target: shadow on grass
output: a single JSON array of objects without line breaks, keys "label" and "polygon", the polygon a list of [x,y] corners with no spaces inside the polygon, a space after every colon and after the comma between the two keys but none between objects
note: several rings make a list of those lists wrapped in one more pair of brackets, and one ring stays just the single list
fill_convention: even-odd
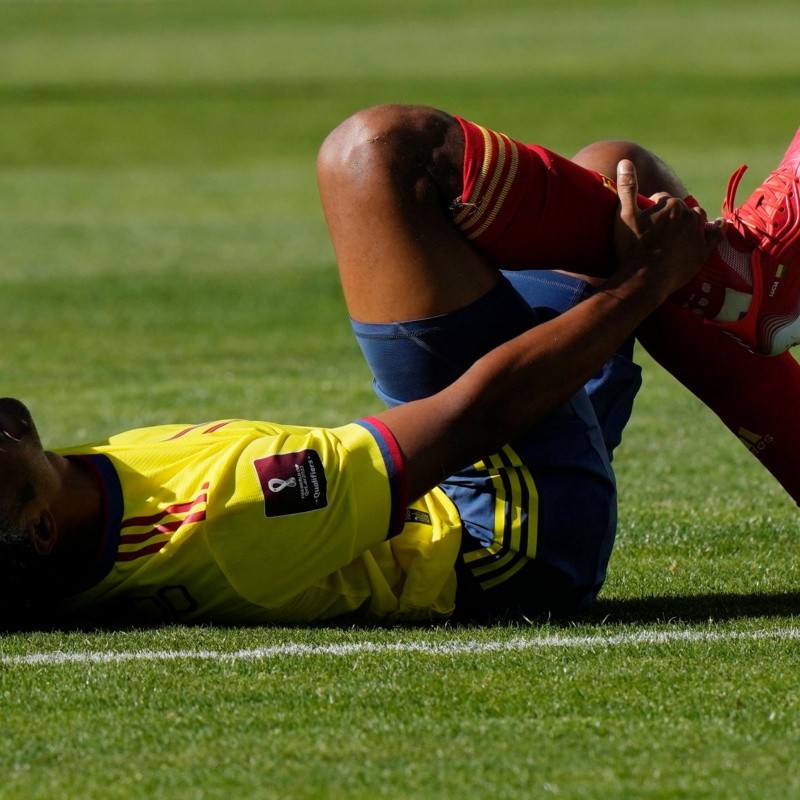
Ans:
[{"label": "shadow on grass", "polygon": [[657,596],[642,598],[597,600],[582,621],[590,624],[596,622],[631,623],[683,622],[692,623],[712,621],[716,622],[752,618],[787,617],[800,613],[800,591],[769,594],[707,594],[676,596]]},{"label": "shadow on grass", "polygon": [[[691,624],[751,619],[793,617],[800,613],[800,591],[769,594],[713,594],[654,596],[642,598],[598,600],[584,615],[569,617],[556,617],[548,613],[528,616],[512,614],[491,617],[478,614],[466,617],[456,616],[444,624],[448,627],[462,628],[467,627],[488,628],[513,624],[581,625],[686,623]],[[144,620],[109,615],[101,618],[73,620],[60,622],[8,620],[0,619],[0,634],[31,632],[105,632],[138,630],[183,624],[179,618]],[[426,629],[428,623],[370,623],[352,616],[340,619],[317,622],[267,625],[266,627],[366,630],[381,628]],[[252,625],[238,626],[229,622],[224,624],[191,623],[186,626],[235,629]]]}]

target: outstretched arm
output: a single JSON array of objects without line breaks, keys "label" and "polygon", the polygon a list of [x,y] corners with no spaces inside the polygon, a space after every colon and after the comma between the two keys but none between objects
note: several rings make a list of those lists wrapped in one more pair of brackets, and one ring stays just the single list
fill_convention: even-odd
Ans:
[{"label": "outstretched arm", "polygon": [[462,467],[505,445],[579,390],[647,316],[693,276],[721,237],[721,221],[707,227],[703,213],[689,208],[679,199],[664,197],[651,209],[639,210],[636,203],[637,181],[631,162],[622,161],[617,172],[620,211],[615,238],[619,267],[599,292],[557,318],[537,326],[485,355],[451,386],[436,395],[383,412],[377,416],[393,433],[405,457],[410,498],[418,497]]}]

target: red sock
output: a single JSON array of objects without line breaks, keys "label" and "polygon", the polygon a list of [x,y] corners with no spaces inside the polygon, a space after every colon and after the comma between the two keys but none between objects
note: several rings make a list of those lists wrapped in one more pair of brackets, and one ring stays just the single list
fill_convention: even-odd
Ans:
[{"label": "red sock", "polygon": [[[618,203],[614,182],[542,147],[524,144],[457,117],[465,135],[465,153],[462,195],[454,206],[454,222],[483,254],[505,269],[559,268],[596,275],[609,274],[614,269],[613,224]],[[644,206],[653,204],[643,196],[640,200]]]},{"label": "red sock", "polygon": [[[453,209],[455,223],[480,251],[496,264],[507,269],[560,269],[594,275],[609,275],[615,264],[613,241],[614,219],[618,203],[614,181],[540,146],[523,144],[503,135],[457,117],[465,136],[463,190]],[[752,284],[746,247],[734,240],[733,247],[727,241],[712,255],[695,278],[673,297],[674,301],[709,319],[716,317],[722,306],[727,288],[750,293]],[[654,203],[640,194],[637,202],[644,209]],[[696,206],[694,198],[686,197],[686,203]],[[728,237],[739,235],[732,229]]]},{"label": "red sock", "polygon": [[641,328],[639,339],[654,358],[713,411],[779,482],[800,506],[800,418],[796,412],[800,402],[800,366],[790,354],[768,357],[751,353],[732,339],[687,310],[669,302],[655,312]]}]

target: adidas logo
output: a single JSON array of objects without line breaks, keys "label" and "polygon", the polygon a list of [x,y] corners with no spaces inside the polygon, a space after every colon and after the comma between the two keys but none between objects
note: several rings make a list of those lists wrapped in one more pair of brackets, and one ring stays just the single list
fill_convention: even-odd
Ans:
[{"label": "adidas logo", "polygon": [[774,441],[774,437],[770,434],[761,436],[750,431],[744,428],[739,428],[737,435],[740,441],[753,453],[758,453],[764,450],[768,444]]}]

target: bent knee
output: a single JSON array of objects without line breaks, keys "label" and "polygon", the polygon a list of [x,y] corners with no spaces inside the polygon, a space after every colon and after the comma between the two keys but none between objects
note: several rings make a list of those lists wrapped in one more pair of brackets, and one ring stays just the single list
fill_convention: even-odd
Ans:
[{"label": "bent knee", "polygon": [[455,171],[460,173],[460,164],[463,159],[463,141],[459,143],[460,128],[454,118],[444,112],[431,107],[406,105],[381,105],[362,110],[343,121],[326,138],[321,146],[317,162],[318,177],[321,187],[346,181],[351,185],[356,181],[368,186],[380,176],[391,177],[393,181],[407,179],[414,180],[421,176],[449,175]]},{"label": "bent knee", "polygon": [[624,159],[631,160],[636,170],[640,194],[647,195],[664,192],[680,197],[686,195],[686,189],[669,167],[656,155],[642,146],[626,140],[604,140],[590,144],[578,152],[572,159],[575,163],[611,178],[615,177],[618,163]]},{"label": "bent knee", "polygon": [[579,151],[572,160],[582,166],[612,177],[616,174],[616,165],[623,159],[632,160],[638,172],[654,160],[654,155],[641,146],[629,141],[621,140],[602,140],[590,144]]}]

